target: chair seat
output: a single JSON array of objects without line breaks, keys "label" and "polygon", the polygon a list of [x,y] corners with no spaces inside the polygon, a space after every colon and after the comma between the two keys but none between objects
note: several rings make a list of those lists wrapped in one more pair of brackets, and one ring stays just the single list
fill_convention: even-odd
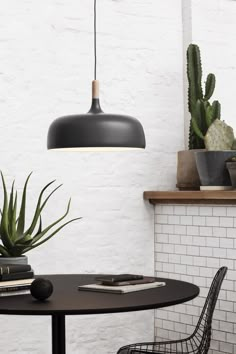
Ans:
[{"label": "chair seat", "polygon": [[118,354],[188,354],[207,354],[209,350],[211,337],[211,329],[212,319],[216,303],[222,283],[227,271],[227,267],[221,267],[216,274],[213,280],[206,300],[201,314],[196,327],[192,335],[184,339],[173,341],[155,342],[149,343],[151,342],[133,344],[125,346],[119,349]]},{"label": "chair seat", "polygon": [[125,346],[121,348],[120,349],[117,354],[173,354],[187,354],[191,353],[192,354],[199,353],[199,348],[195,342],[193,341],[191,337],[187,339],[174,341],[159,342],[145,343],[134,344]]}]

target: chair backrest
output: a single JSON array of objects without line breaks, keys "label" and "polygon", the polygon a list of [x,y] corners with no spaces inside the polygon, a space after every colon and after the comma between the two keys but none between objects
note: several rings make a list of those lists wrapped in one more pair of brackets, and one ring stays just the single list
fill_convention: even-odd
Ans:
[{"label": "chair backrest", "polygon": [[198,347],[200,353],[207,353],[210,345],[211,334],[212,324],[212,319],[214,311],[218,297],[221,287],[223,281],[227,271],[227,267],[221,267],[217,272],[213,280],[210,288],[201,314],[195,330],[191,337],[196,343]]}]

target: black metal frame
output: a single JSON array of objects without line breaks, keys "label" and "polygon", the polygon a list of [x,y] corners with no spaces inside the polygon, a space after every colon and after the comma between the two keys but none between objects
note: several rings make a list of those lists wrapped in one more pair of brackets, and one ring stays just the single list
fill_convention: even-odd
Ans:
[{"label": "black metal frame", "polygon": [[126,346],[120,348],[117,354],[145,354],[149,353],[162,354],[207,354],[210,346],[211,335],[212,331],[212,320],[215,307],[221,287],[222,283],[227,271],[227,267],[223,267],[218,270],[213,280],[210,288],[201,314],[196,327],[193,333],[188,337],[184,339],[174,341],[154,342],[139,343]]}]

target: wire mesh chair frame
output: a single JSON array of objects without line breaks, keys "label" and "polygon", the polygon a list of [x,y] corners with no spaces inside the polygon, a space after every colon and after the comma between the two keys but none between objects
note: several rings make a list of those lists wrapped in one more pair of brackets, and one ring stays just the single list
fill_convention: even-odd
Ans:
[{"label": "wire mesh chair frame", "polygon": [[227,267],[221,267],[217,272],[213,280],[211,285],[204,305],[202,311],[195,329],[193,333],[189,336],[187,338],[173,341],[153,342],[140,343],[128,345],[120,348],[117,354],[149,354],[153,353],[158,354],[207,354],[209,350],[211,338],[212,330],[212,320],[214,311],[221,287],[223,281],[227,271]]}]

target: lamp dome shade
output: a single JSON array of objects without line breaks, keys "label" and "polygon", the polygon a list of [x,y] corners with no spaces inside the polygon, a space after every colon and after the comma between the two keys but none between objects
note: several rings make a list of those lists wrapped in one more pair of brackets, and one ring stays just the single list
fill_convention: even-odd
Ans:
[{"label": "lamp dome shade", "polygon": [[47,149],[70,150],[102,150],[118,150],[141,149],[145,149],[145,137],[142,125],[138,120],[130,116],[114,114],[106,114],[101,110],[98,98],[93,98],[90,111],[86,114],[71,115],[58,118],[52,122],[49,128],[47,142]]}]

